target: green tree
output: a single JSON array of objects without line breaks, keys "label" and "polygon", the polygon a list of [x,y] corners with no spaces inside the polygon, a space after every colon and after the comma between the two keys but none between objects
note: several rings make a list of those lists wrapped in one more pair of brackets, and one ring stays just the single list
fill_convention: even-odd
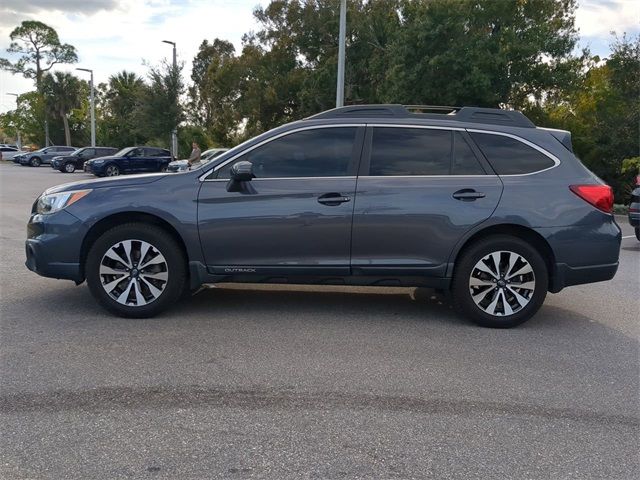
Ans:
[{"label": "green tree", "polygon": [[158,67],[150,67],[148,76],[149,82],[142,94],[142,101],[136,110],[136,120],[139,134],[147,138],[155,144],[169,148],[172,130],[184,120],[184,113],[180,98],[184,91],[184,86],[181,74],[183,67],[182,63],[174,67],[165,61]]},{"label": "green tree", "polygon": [[404,103],[411,102],[435,104],[521,107],[531,97],[541,99],[575,81],[582,61],[572,54],[578,37],[574,25],[576,0],[443,0],[436,2],[403,2],[400,7],[401,29],[390,50],[390,65],[385,88],[387,100]]},{"label": "green tree", "polygon": [[7,59],[0,59],[0,67],[13,73],[20,74],[35,81],[38,91],[44,76],[55,64],[76,63],[78,59],[75,47],[69,44],[61,44],[56,30],[39,21],[24,21],[10,33],[11,42],[7,52],[22,55],[14,64]]},{"label": "green tree", "polygon": [[102,113],[102,127],[100,133],[101,140],[106,145],[115,146],[120,148],[146,142],[147,138],[144,134],[144,130],[138,123],[138,110],[143,103],[146,87],[143,79],[135,73],[124,70],[109,77],[108,83],[102,89],[100,106]]},{"label": "green tree", "polygon": [[42,125],[44,123],[45,111],[43,96],[34,91],[19,95],[17,103],[17,108],[13,110],[0,115],[0,126],[15,137],[19,128],[21,133],[23,144],[34,143],[37,145],[44,145],[45,140]]},{"label": "green tree", "polygon": [[46,100],[47,109],[52,115],[56,115],[63,121],[65,139],[66,145],[71,145],[71,135],[68,115],[73,109],[78,108],[81,104],[83,93],[83,82],[76,77],[68,73],[58,72],[54,72],[54,74],[47,74],[42,80],[42,91]]}]

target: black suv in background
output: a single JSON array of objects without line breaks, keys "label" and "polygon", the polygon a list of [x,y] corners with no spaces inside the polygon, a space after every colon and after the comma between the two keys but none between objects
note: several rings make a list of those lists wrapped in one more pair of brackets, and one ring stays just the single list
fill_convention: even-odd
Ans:
[{"label": "black suv in background", "polygon": [[107,176],[117,176],[121,174],[134,173],[165,172],[169,163],[174,160],[171,154],[168,150],[162,148],[142,146],[143,147],[127,147],[112,155],[87,161],[84,165],[84,170],[100,177]]},{"label": "black suv in background", "polygon": [[83,169],[84,163],[88,160],[115,154],[118,150],[118,149],[111,147],[84,147],[68,155],[54,157],[51,162],[51,167],[56,170],[67,173],[72,173],[77,169]]},{"label": "black suv in background", "polygon": [[44,276],[88,282],[91,293],[109,311],[128,317],[150,317],[174,305],[186,290],[222,282],[273,283],[429,287],[451,291],[454,307],[479,324],[494,327],[510,327],[526,321],[540,308],[548,292],[560,292],[564,287],[612,279],[618,267],[621,232],[612,215],[613,191],[574,157],[569,132],[539,128],[519,112],[481,108],[405,107],[398,104],[343,107],[275,128],[234,148],[198,169],[178,173],[73,182],[46,190],[33,205],[26,244],[27,267]]}]

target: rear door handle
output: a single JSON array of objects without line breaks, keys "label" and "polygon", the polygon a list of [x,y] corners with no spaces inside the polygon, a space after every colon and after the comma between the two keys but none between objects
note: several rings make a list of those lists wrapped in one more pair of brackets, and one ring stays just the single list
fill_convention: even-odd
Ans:
[{"label": "rear door handle", "polygon": [[457,191],[453,194],[453,198],[464,201],[472,201],[480,198],[484,198],[486,196],[483,192],[478,192],[472,189],[464,189]]},{"label": "rear door handle", "polygon": [[350,202],[351,198],[338,193],[333,192],[331,193],[324,194],[319,197],[317,201],[322,204],[329,206],[336,206],[346,202]]}]

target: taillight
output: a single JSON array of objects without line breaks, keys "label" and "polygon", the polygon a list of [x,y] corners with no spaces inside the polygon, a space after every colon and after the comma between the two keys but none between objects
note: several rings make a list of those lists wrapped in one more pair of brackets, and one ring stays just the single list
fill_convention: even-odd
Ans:
[{"label": "taillight", "polygon": [[570,185],[570,190],[584,200],[605,213],[612,213],[614,198],[613,192],[611,187],[607,185]]}]

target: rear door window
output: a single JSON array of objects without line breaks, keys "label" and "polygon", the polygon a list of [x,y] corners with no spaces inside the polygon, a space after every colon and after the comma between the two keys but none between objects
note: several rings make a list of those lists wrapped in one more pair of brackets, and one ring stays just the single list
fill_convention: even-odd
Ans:
[{"label": "rear door window", "polygon": [[512,175],[525,174],[537,172],[554,166],[555,162],[546,155],[534,148],[516,139],[502,135],[483,133],[470,132],[472,139],[478,146],[492,167],[498,175]]},{"label": "rear door window", "polygon": [[448,130],[418,128],[374,127],[372,140],[369,176],[380,176],[449,175],[451,170],[452,132]]},{"label": "rear door window", "polygon": [[457,175],[482,175],[486,174],[473,151],[463,136],[461,132],[454,132],[454,154],[452,170],[452,174]]}]

